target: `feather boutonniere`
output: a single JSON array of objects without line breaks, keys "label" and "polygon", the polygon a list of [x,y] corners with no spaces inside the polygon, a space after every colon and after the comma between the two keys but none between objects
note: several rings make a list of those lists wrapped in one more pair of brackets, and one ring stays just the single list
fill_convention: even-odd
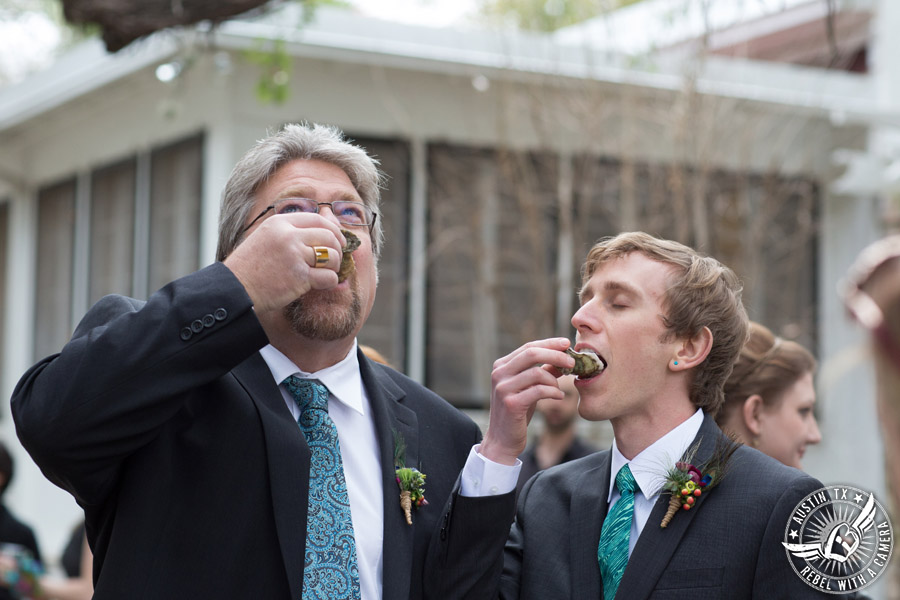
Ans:
[{"label": "feather boutonniere", "polygon": [[400,496],[400,504],[408,525],[412,525],[412,506],[420,507],[429,504],[424,496],[424,490],[426,475],[416,468],[406,467],[405,462],[406,445],[401,435],[394,431],[394,461],[396,480],[401,491]]},{"label": "feather boutonniere", "polygon": [[666,528],[678,510],[691,510],[701,495],[706,494],[722,481],[728,470],[729,462],[733,454],[741,444],[728,437],[722,436],[717,440],[716,447],[710,459],[698,466],[692,464],[699,446],[699,441],[686,452],[682,461],[676,462],[674,466],[668,469],[663,489],[670,494],[669,506],[660,524],[661,528]]}]

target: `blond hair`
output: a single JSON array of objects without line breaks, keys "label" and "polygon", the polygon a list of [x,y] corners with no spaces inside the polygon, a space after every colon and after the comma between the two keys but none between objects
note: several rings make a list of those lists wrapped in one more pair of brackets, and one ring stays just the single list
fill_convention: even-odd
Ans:
[{"label": "blond hair", "polygon": [[731,372],[735,361],[748,336],[748,319],[741,300],[742,285],[732,270],[718,261],[677,242],[657,238],[642,232],[626,232],[615,236],[602,238],[590,250],[582,270],[582,284],[586,284],[600,265],[633,252],[639,252],[651,259],[674,267],[676,274],[668,281],[663,299],[664,323],[667,329],[667,339],[693,337],[706,327],[712,332],[713,342],[708,357],[694,370],[689,393],[690,399],[696,407],[715,415],[724,400],[723,387]]},{"label": "blond hair", "polygon": [[773,407],[780,402],[783,392],[804,375],[816,371],[816,360],[809,351],[798,343],[775,336],[769,329],[758,323],[750,322],[750,336],[741,351],[732,373],[724,387],[725,399],[722,414],[716,419],[721,423],[750,396],[759,395],[766,406]]}]

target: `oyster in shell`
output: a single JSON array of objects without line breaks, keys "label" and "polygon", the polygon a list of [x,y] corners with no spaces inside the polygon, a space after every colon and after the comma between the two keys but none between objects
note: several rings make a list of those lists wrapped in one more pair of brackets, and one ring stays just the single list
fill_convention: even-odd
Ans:
[{"label": "oyster in shell", "polygon": [[586,378],[595,375],[601,371],[606,367],[605,363],[593,351],[587,350],[580,352],[576,352],[571,348],[567,348],[565,352],[575,359],[575,364],[573,368],[569,369],[561,369],[563,375],[574,374],[580,377]]},{"label": "oyster in shell", "polygon": [[340,229],[348,244],[342,250],[342,258],[338,274],[338,282],[340,283],[347,279],[355,270],[355,263],[352,257],[352,253],[361,246],[361,240],[355,234],[345,229]]}]

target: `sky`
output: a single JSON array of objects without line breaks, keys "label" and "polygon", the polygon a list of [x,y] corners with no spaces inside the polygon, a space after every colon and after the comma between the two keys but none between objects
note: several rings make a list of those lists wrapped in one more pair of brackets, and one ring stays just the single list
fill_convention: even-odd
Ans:
[{"label": "sky", "polygon": [[437,26],[451,25],[463,19],[469,14],[474,13],[477,7],[477,0],[351,0],[352,4],[364,14],[404,23]]},{"label": "sky", "polygon": [[53,50],[60,41],[60,32],[51,19],[44,15],[36,13],[28,13],[15,20],[7,18],[0,11],[0,83],[10,80],[18,80],[28,72],[46,65],[53,56]]}]

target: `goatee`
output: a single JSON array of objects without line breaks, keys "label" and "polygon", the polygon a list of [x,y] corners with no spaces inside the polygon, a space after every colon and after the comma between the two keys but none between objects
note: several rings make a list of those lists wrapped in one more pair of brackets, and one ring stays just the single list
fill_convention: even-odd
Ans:
[{"label": "goatee", "polygon": [[332,341],[344,338],[354,333],[360,321],[362,309],[356,279],[350,282],[351,290],[321,290],[311,291],[292,302],[284,310],[285,317],[289,321],[294,332],[306,338],[324,341]]}]

